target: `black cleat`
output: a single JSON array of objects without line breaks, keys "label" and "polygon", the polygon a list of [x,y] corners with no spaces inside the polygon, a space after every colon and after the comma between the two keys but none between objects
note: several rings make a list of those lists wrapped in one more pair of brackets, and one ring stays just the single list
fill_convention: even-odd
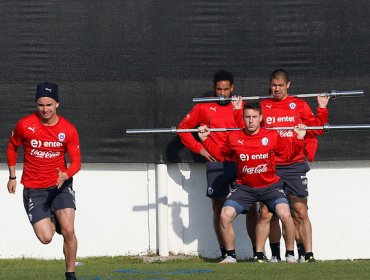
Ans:
[{"label": "black cleat", "polygon": [[66,279],[65,277],[65,280],[77,280],[75,273],[76,272],[66,272],[65,275]]},{"label": "black cleat", "polygon": [[310,256],[309,258],[304,261],[307,263],[311,263],[316,262],[315,258],[313,257],[315,256]]}]

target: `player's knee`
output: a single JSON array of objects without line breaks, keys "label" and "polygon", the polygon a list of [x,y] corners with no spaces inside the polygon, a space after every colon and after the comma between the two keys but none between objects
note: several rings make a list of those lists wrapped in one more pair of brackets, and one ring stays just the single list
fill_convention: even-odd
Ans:
[{"label": "player's knee", "polygon": [[62,229],[62,231],[61,231],[64,238],[64,239],[69,240],[70,240],[74,239],[75,233],[74,229],[72,228],[68,228],[66,229]]},{"label": "player's knee", "polygon": [[37,236],[39,240],[42,244],[46,244],[45,245],[50,243],[52,240],[53,236],[50,234],[46,235],[39,235]]},{"label": "player's knee", "polygon": [[308,213],[306,209],[301,209],[297,211],[295,210],[294,218],[300,223],[306,223],[309,219]]},{"label": "player's knee", "polygon": [[231,223],[233,219],[233,215],[230,215],[232,214],[228,212],[230,211],[225,211],[224,209],[221,213],[220,217],[221,223],[222,225],[226,225]]},{"label": "player's knee", "polygon": [[279,217],[282,222],[282,223],[286,224],[291,223],[293,223],[292,217],[289,211],[284,211],[280,213]]},{"label": "player's knee", "polygon": [[271,219],[272,219],[273,215],[272,213],[267,211],[263,211],[263,213],[262,211],[259,217],[259,222],[264,223],[270,223]]}]

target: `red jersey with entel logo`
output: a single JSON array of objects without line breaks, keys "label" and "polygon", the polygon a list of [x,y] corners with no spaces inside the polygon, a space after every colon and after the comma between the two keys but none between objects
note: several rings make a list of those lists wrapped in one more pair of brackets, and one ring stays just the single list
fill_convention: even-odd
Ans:
[{"label": "red jersey with entel logo", "polygon": [[[266,99],[261,102],[261,108],[263,117],[263,121],[262,125],[265,127],[275,127],[294,126],[300,123],[302,123],[308,126],[323,126],[328,120],[328,112],[326,108],[317,108],[317,117],[315,116],[307,103],[303,100],[289,96],[283,100]],[[302,148],[301,153],[297,154],[292,160],[288,161],[280,157],[277,157],[276,162],[277,165],[286,165],[298,162],[302,162],[305,158],[304,153],[304,148]],[[315,141],[315,135],[320,135],[324,133],[321,129],[316,131],[308,131],[306,137],[308,144]],[[312,161],[318,145],[306,145],[308,159]],[[293,136],[293,131],[289,130],[281,130],[279,132],[281,137],[291,139]]]},{"label": "red jersey with entel logo", "polygon": [[[197,127],[201,125],[206,125],[210,128],[235,128],[236,126],[234,119],[233,111],[233,107],[231,103],[223,106],[216,103],[204,103],[195,105],[192,110],[188,113],[178,126],[178,129],[184,129],[193,128]],[[195,153],[199,153],[204,148],[203,144],[196,140],[191,133],[178,133],[179,136],[183,144],[190,150]],[[211,138],[217,145],[222,146],[224,143],[228,135],[228,132],[212,132],[210,136]],[[225,158],[224,161],[233,161],[229,158]]]},{"label": "red jersey with entel logo", "polygon": [[254,135],[245,134],[245,131],[231,131],[222,148],[218,147],[209,137],[203,142],[213,156],[222,161],[224,157],[232,155],[235,157],[237,168],[237,178],[235,182],[239,184],[246,185],[253,188],[261,188],[266,187],[279,181],[280,177],[276,175],[275,164],[276,157],[285,158],[288,160],[301,150],[305,141],[297,139],[296,134],[292,141],[292,146],[286,143],[287,139],[281,138],[277,132],[260,128],[259,132]]},{"label": "red jersey with entel logo", "polygon": [[[79,144],[79,139],[77,131],[73,125],[61,116],[58,116],[58,121],[56,125],[52,126],[45,126],[40,122],[37,112],[19,120],[8,143],[7,160],[9,166],[15,166],[17,159],[17,151],[19,146],[23,145],[24,151],[24,165],[21,183],[27,188],[46,188],[56,185],[58,177],[58,167],[62,172],[66,172],[70,178],[80,169],[81,163]],[[67,151],[72,164],[67,168],[65,156]]]}]

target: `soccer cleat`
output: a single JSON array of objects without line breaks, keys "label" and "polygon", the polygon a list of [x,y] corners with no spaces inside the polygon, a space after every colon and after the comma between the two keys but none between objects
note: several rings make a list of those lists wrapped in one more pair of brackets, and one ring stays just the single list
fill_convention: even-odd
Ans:
[{"label": "soccer cleat", "polygon": [[281,261],[281,259],[275,256],[272,256],[270,260],[268,261],[271,263],[277,263]]},{"label": "soccer cleat", "polygon": [[286,258],[286,262],[289,263],[296,263],[297,262],[294,256],[289,254],[288,254],[284,257]]},{"label": "soccer cleat", "polygon": [[66,272],[65,275],[65,280],[77,280],[75,273],[76,272]]},{"label": "soccer cleat", "polygon": [[256,256],[254,258],[254,262],[263,263],[267,263],[268,261],[267,257],[265,256],[261,257],[263,258]]},{"label": "soccer cleat", "polygon": [[303,255],[299,257],[298,262],[301,263],[305,263],[305,258]]},{"label": "soccer cleat", "polygon": [[306,264],[308,262],[316,262],[315,258],[312,256],[311,256],[306,260],[305,259]]},{"label": "soccer cleat", "polygon": [[226,264],[237,263],[237,259],[231,256],[226,255],[224,259],[223,260],[218,263],[220,264]]}]

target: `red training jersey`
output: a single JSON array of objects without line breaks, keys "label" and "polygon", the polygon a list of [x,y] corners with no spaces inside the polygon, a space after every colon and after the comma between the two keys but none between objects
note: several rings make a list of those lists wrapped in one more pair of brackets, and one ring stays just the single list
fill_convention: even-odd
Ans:
[{"label": "red training jersey", "polygon": [[[67,172],[68,176],[71,177],[78,172],[81,166],[81,161],[79,145],[79,138],[76,128],[68,121],[59,115],[57,124],[53,126],[46,126],[42,124],[38,117],[38,113],[34,113],[21,119],[17,124],[8,143],[7,156],[7,161],[9,166],[15,166],[17,161],[17,150],[22,144],[24,149],[24,165],[21,183],[27,188],[46,188],[56,185],[58,177],[58,168],[63,172]],[[66,151],[71,161],[71,164],[68,169],[65,157]]]},{"label": "red training jersey", "polygon": [[254,188],[261,188],[266,187],[279,181],[280,177],[276,175],[275,164],[276,157],[284,158],[288,161],[303,149],[304,141],[296,138],[296,135],[292,140],[292,145],[286,143],[288,140],[279,136],[278,132],[265,129],[261,127],[258,133],[254,135],[245,134],[245,131],[235,131],[229,132],[229,135],[224,144],[221,148],[214,143],[210,136],[203,142],[212,155],[221,161],[226,157],[232,156],[236,159],[237,175],[236,183],[248,186]]},{"label": "red training jersey", "polygon": [[[261,102],[261,107],[263,118],[263,126],[268,127],[290,126],[294,126],[300,123],[302,123],[308,126],[321,126],[328,122],[328,112],[327,108],[317,108],[317,116],[315,116],[306,101],[293,97],[289,96],[282,100],[266,99]],[[308,160],[312,161],[316,152],[317,146],[317,142],[316,135],[321,135],[325,132],[322,130],[318,130],[316,131],[308,131],[305,138],[306,145],[306,149],[302,148],[302,152],[290,161],[287,161],[278,157],[276,161],[277,165],[287,165],[298,162],[304,161],[306,156]],[[279,131],[281,137],[285,137],[291,139],[293,135],[293,131],[288,131]]]},{"label": "red training jersey", "polygon": [[[181,122],[178,127],[180,129],[185,129],[194,128],[202,125],[206,125],[210,128],[233,128],[237,127],[235,121],[234,122],[233,107],[231,103],[224,105],[220,105],[217,103],[203,103],[195,105],[189,113],[185,117]],[[183,144],[190,150],[195,153],[199,154],[201,150],[205,148],[201,142],[197,141],[191,133],[178,133],[179,136]],[[211,132],[210,137],[214,142],[221,147],[224,144],[229,132]],[[223,161],[233,161],[232,158],[225,157]]]}]

